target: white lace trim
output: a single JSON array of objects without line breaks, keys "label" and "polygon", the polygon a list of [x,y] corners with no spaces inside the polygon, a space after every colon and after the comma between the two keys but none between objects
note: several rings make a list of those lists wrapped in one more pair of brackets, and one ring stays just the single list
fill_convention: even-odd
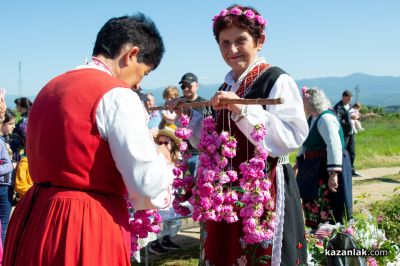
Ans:
[{"label": "white lace trim", "polygon": [[283,230],[284,219],[285,211],[284,213],[285,203],[284,177],[283,169],[282,165],[276,165],[276,185],[277,189],[276,200],[276,213],[278,221],[277,222],[277,226],[274,234],[272,254],[271,266],[279,266],[281,263],[281,252],[282,248]]}]

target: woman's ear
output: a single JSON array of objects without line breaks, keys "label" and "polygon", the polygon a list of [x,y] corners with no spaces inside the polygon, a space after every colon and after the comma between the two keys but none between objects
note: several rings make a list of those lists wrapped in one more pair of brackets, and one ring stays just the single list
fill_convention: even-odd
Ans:
[{"label": "woman's ear", "polygon": [[258,51],[260,51],[264,44],[266,39],[266,36],[264,32],[260,37],[256,45]]},{"label": "woman's ear", "polygon": [[136,46],[132,46],[134,47],[129,48],[125,54],[124,54],[123,58],[126,65],[130,65],[131,62],[134,57],[136,59],[133,61],[137,62],[137,57],[139,53],[140,49],[140,48]]}]

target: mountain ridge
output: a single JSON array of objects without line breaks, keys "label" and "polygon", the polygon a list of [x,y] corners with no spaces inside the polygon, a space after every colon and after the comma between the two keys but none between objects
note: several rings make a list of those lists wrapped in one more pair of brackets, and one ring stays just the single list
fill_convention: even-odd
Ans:
[{"label": "mountain ridge", "polygon": [[[386,75],[388,76],[378,76],[356,72],[346,76],[310,78],[295,80],[300,90],[302,86],[313,87],[317,87],[323,89],[333,105],[340,100],[342,92],[346,89],[353,91],[353,102],[359,101],[363,104],[367,105],[384,107],[400,105],[400,77]],[[211,97],[219,87],[221,83],[209,84],[200,84],[198,92],[199,95],[207,99]],[[157,87],[159,88],[145,89],[144,92],[151,92],[155,97],[158,104],[163,104],[162,93],[165,87]],[[14,108],[14,99],[18,97],[17,95],[6,95],[6,102],[9,107]],[[33,100],[35,96],[27,96],[32,100]],[[358,85],[358,94],[356,88]]]}]

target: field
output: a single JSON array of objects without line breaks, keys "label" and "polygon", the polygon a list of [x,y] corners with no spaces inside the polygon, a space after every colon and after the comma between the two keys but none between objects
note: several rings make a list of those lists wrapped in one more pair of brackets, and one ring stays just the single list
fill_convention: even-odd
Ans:
[{"label": "field", "polygon": [[385,167],[400,166],[400,118],[395,116],[390,117],[374,118],[362,122],[363,126],[366,130],[357,134],[356,135],[356,160],[355,162],[356,168],[361,169],[377,167]]},{"label": "field", "polygon": [[[356,135],[356,154],[355,165],[356,169],[362,169],[380,167],[387,167],[400,166],[400,117],[396,116],[387,116],[383,117],[377,117],[362,121],[362,125],[366,130],[357,134]],[[293,165],[297,153],[297,151],[290,154],[290,161]]]}]

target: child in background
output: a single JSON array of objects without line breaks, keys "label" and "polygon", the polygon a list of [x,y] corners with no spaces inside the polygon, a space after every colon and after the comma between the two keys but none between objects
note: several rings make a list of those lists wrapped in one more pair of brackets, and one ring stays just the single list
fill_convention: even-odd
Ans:
[{"label": "child in background", "polygon": [[29,120],[25,120],[21,125],[21,128],[23,132],[23,142],[24,150],[25,152],[22,154],[16,170],[16,184],[15,189],[19,196],[21,199],[24,195],[33,184],[33,182],[30,175],[28,165],[28,160],[26,154],[25,145],[26,141],[26,131],[27,121]]},{"label": "child in background", "polygon": [[366,130],[362,127],[360,120],[361,116],[360,115],[361,104],[359,103],[355,103],[349,111],[349,113],[351,120],[351,125],[354,132],[355,133]]},{"label": "child in background", "polygon": [[[167,110],[163,110],[165,111],[162,111],[162,122],[160,128],[169,127],[175,130],[176,130],[175,120],[177,115],[174,111]],[[163,92],[163,98],[166,102],[172,99],[179,97],[179,93],[177,88],[174,86],[168,86]]]},{"label": "child in background", "polygon": [[[162,231],[158,234],[163,236],[160,242],[157,238],[149,244],[149,251],[154,254],[160,254],[164,253],[168,250],[175,250],[181,247],[171,241],[171,236],[175,236],[178,231],[179,231],[180,225],[179,215],[175,213],[175,212],[171,204],[169,207],[158,210],[163,219],[163,226]],[[175,135],[175,130],[170,127],[165,127],[160,130],[157,137],[155,141],[158,145],[165,145],[170,152],[171,156],[170,164],[171,168],[171,171],[177,161],[181,160],[181,156],[178,144],[182,141],[177,137]]]}]

